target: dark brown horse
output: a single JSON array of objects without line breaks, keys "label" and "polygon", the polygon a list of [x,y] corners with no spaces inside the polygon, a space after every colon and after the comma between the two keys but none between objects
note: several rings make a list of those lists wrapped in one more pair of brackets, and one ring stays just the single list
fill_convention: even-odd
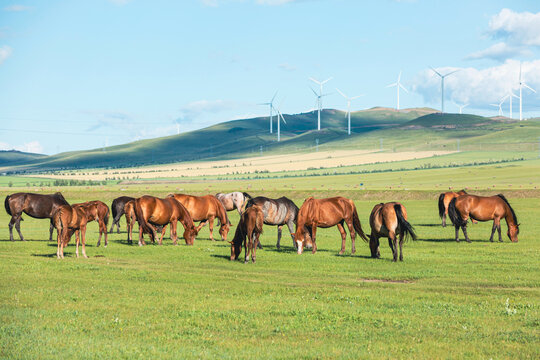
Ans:
[{"label": "dark brown horse", "polygon": [[111,227],[109,231],[110,232],[112,233],[115,225],[117,226],[117,233],[120,233],[119,226],[119,222],[121,218],[122,215],[124,215],[124,207],[127,202],[133,200],[135,200],[135,198],[126,196],[122,196],[117,198],[113,200],[111,207],[111,209],[113,220]]},{"label": "dark brown horse", "polygon": [[459,243],[459,228],[461,227],[467,242],[471,242],[467,234],[466,226],[469,218],[479,221],[486,221],[493,220],[493,225],[490,240],[493,243],[493,237],[496,229],[498,230],[499,240],[502,243],[501,228],[500,222],[502,218],[505,218],[508,227],[507,235],[513,243],[518,241],[519,225],[515,212],[503,194],[487,197],[471,195],[462,195],[453,199],[450,203],[448,212],[451,220],[455,228],[455,240]]},{"label": "dark brown horse", "polygon": [[296,232],[294,237],[297,244],[298,254],[302,253],[304,245],[306,228],[310,232],[312,243],[312,253],[315,253],[317,249],[316,242],[316,233],[317,227],[328,228],[337,225],[342,238],[342,244],[340,254],[343,254],[345,250],[346,234],[343,224],[347,224],[349,230],[352,243],[352,254],[356,253],[355,244],[356,231],[367,242],[367,238],[361,227],[361,225],[353,200],[342,197],[337,197],[321,199],[317,199],[308,197],[298,212]]},{"label": "dark brown horse", "polygon": [[211,240],[214,241],[213,234],[213,227],[214,219],[218,218],[220,222],[220,227],[219,232],[222,240],[226,240],[230,227],[230,223],[225,209],[222,203],[213,195],[197,196],[182,194],[170,194],[169,197],[173,197],[183,205],[187,209],[194,221],[201,221],[197,228],[197,233],[207,223],[209,224],[210,236]]},{"label": "dark brown horse", "polygon": [[109,217],[109,209],[107,205],[101,201],[96,200],[83,203],[73,204],[73,207],[81,207],[85,211],[87,218],[87,222],[90,222],[96,220],[99,226],[99,238],[97,244],[98,248],[101,242],[102,234],[104,234],[104,238],[105,242],[104,246],[107,247],[108,243],[108,237],[107,228]]},{"label": "dark brown horse", "polygon": [[407,213],[405,207],[401,204],[397,202],[390,202],[377,204],[373,209],[370,216],[370,221],[371,231],[369,243],[372,258],[380,258],[379,237],[387,237],[391,249],[393,254],[393,261],[396,262],[398,257],[398,234],[399,236],[399,260],[403,262],[403,243],[407,236],[411,236],[414,241],[417,237],[412,226],[407,220]]},{"label": "dark brown horse", "polygon": [[442,220],[442,226],[446,228],[446,219],[448,212],[448,207],[452,199],[458,197],[458,196],[467,194],[468,193],[464,190],[460,190],[459,192],[449,192],[441,193],[438,201],[439,215]]},{"label": "dark brown horse", "polygon": [[[144,245],[143,233],[148,233],[153,243],[155,242],[156,234],[156,230],[155,226],[171,224],[171,237],[175,245],[177,245],[177,222],[180,221],[185,229],[183,236],[187,245],[193,245],[197,230],[194,226],[192,218],[184,206],[173,198],[169,197],[163,199],[146,195],[135,200],[135,212],[137,220],[139,224],[139,246]],[[162,235],[159,244],[162,245],[162,241],[165,228],[163,228]]]},{"label": "dark brown horse", "polygon": [[10,240],[14,242],[13,233],[13,227],[14,225],[22,241],[24,241],[24,239],[20,229],[20,221],[22,221],[22,212],[34,218],[42,219],[46,218],[51,219],[50,226],[50,234],[49,241],[52,241],[52,234],[54,227],[52,220],[53,214],[59,205],[69,205],[60,192],[57,193],[48,195],[29,193],[19,193],[8,195],[5,199],[5,208],[7,212],[11,217],[9,224]]},{"label": "dark brown horse", "polygon": [[57,250],[57,258],[64,258],[64,248],[68,243],[74,231],[76,235],[76,256],[79,257],[79,241],[82,240],[82,252],[84,257],[87,258],[85,250],[85,238],[87,219],[86,214],[82,207],[73,207],[69,205],[61,205],[55,209],[52,220],[57,231],[57,241],[58,245]]},{"label": "dark brown horse", "polygon": [[282,229],[284,225],[287,225],[293,241],[293,245],[296,249],[296,244],[294,241],[294,226],[296,222],[299,209],[293,201],[285,197],[282,197],[278,199],[272,199],[261,196],[249,199],[246,205],[246,209],[255,205],[260,207],[263,212],[264,218],[264,224],[278,226],[278,233],[276,247],[280,250],[280,242],[282,234]]},{"label": "dark brown horse", "polygon": [[241,216],[240,221],[237,227],[233,241],[231,241],[231,255],[230,260],[236,260],[240,254],[242,245],[244,245],[245,253],[245,263],[248,263],[250,254],[253,264],[256,260],[256,251],[260,236],[263,231],[263,227],[264,217],[262,209],[258,206],[252,206],[247,208]]}]

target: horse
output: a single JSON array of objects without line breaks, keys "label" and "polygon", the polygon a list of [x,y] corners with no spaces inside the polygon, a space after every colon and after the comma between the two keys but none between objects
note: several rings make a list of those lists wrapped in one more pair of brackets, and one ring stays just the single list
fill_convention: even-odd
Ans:
[{"label": "horse", "polygon": [[237,209],[240,216],[246,205],[248,200],[253,199],[248,193],[244,192],[233,192],[231,193],[217,193],[215,196],[223,205],[227,211],[231,211]]},{"label": "horse", "polygon": [[245,210],[241,216],[240,221],[237,227],[233,241],[231,241],[231,255],[230,260],[236,260],[240,254],[242,244],[244,245],[245,253],[245,263],[248,263],[250,254],[252,262],[255,263],[256,259],[256,251],[260,236],[263,231],[263,225],[264,219],[263,210],[258,206],[251,206]]},{"label": "horse", "polygon": [[202,227],[209,223],[210,237],[212,241],[214,241],[213,234],[213,223],[216,216],[220,222],[220,227],[219,232],[222,240],[226,240],[231,226],[225,208],[221,202],[214,195],[196,196],[181,194],[171,194],[167,197],[173,197],[183,205],[187,209],[194,221],[201,221],[197,228],[197,234]]},{"label": "horse", "polygon": [[345,250],[346,233],[343,224],[346,223],[349,229],[352,245],[352,253],[355,253],[355,236],[357,231],[361,238],[367,241],[367,238],[362,229],[360,221],[353,200],[342,197],[338,197],[319,199],[310,197],[305,200],[298,213],[296,231],[294,237],[297,244],[297,250],[298,254],[302,254],[305,238],[306,229],[311,237],[312,245],[312,253],[315,253],[317,249],[316,242],[316,233],[317,227],[328,228],[337,225],[342,237],[342,245],[339,254],[343,254]]},{"label": "horse", "polygon": [[132,234],[133,226],[136,220],[135,207],[135,200],[131,200],[127,202],[126,202],[122,211],[124,212],[126,220],[127,230],[127,242],[131,244],[132,242]]},{"label": "horse", "polygon": [[97,247],[99,247],[101,242],[102,234],[104,234],[105,244],[104,246],[107,247],[108,243],[108,237],[107,228],[109,217],[110,212],[108,207],[104,202],[97,200],[86,202],[85,203],[73,204],[73,207],[81,207],[85,211],[87,218],[87,222],[90,222],[96,220],[99,226],[99,238],[97,243]]},{"label": "horse", "polygon": [[460,190],[459,192],[449,192],[441,193],[438,201],[439,215],[442,220],[442,226],[446,228],[446,217],[448,213],[448,207],[451,200],[456,197],[467,194],[468,193],[464,190]]},{"label": "horse", "polygon": [[414,240],[418,239],[412,226],[407,220],[407,213],[405,207],[401,204],[397,202],[390,202],[388,203],[382,203],[375,205],[371,213],[369,220],[371,228],[371,233],[369,239],[369,244],[372,258],[380,258],[379,241],[379,237],[387,237],[389,245],[393,254],[393,262],[396,262],[398,257],[398,234],[399,236],[399,252],[400,250],[399,260],[403,262],[403,243],[406,238],[410,236]]},{"label": "horse", "polygon": [[[182,204],[171,197],[161,199],[156,197],[146,195],[134,200],[134,205],[137,222],[139,223],[139,246],[145,245],[143,237],[143,233],[148,233],[153,243],[155,243],[156,231],[155,225],[164,225],[171,224],[171,235],[174,245],[177,245],[177,222],[180,221],[185,229],[183,236],[187,245],[193,245],[198,230],[194,227],[193,220],[189,213]],[[162,241],[165,230],[163,226],[162,234],[158,245],[162,245]]]},{"label": "horse", "polygon": [[453,199],[450,203],[448,210],[449,216],[455,228],[455,240],[459,243],[459,227],[463,231],[466,241],[470,243],[466,229],[468,217],[478,221],[486,221],[493,220],[493,225],[490,240],[492,243],[495,230],[498,229],[499,241],[502,242],[500,221],[504,217],[508,228],[507,235],[512,242],[518,242],[519,224],[515,212],[504,195],[500,194],[488,197],[471,195],[466,194]]},{"label": "horse", "polygon": [[115,225],[117,226],[117,233],[120,233],[119,226],[119,222],[121,218],[122,215],[124,215],[124,207],[127,202],[133,200],[135,200],[135,198],[126,196],[122,196],[117,198],[113,200],[111,207],[112,214],[113,220],[111,227],[109,231],[110,232],[112,233]]},{"label": "horse", "polygon": [[269,225],[278,226],[278,234],[276,247],[280,250],[280,243],[283,225],[287,225],[293,241],[293,245],[296,249],[296,244],[294,240],[294,235],[293,226],[296,222],[299,209],[293,201],[285,197],[282,197],[278,199],[272,199],[261,196],[249,199],[245,208],[247,209],[253,206],[259,206],[263,212],[264,218],[264,224]]},{"label": "horse", "polygon": [[13,233],[13,227],[14,225],[20,237],[21,241],[25,241],[20,229],[20,221],[22,221],[22,214],[23,212],[31,217],[41,219],[47,218],[51,219],[50,226],[50,234],[49,241],[51,241],[54,227],[52,220],[52,217],[59,205],[69,205],[61,193],[57,192],[58,193],[43,195],[45,194],[23,193],[16,193],[5,197],[5,208],[7,213],[12,216],[9,224],[10,240],[14,242]]},{"label": "horse", "polygon": [[87,216],[82,206],[59,205],[56,209],[53,215],[52,220],[57,231],[57,258],[64,258],[64,248],[68,243],[74,231],[76,235],[76,256],[79,257],[79,241],[82,240],[82,253],[85,258],[88,258],[85,251],[85,237],[87,222]]}]

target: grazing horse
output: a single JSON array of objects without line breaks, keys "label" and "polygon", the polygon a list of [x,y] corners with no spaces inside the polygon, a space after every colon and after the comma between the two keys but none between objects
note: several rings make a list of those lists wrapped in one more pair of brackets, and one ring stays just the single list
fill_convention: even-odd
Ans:
[{"label": "grazing horse", "polygon": [[119,222],[121,218],[122,215],[124,215],[124,207],[127,202],[133,200],[135,200],[135,198],[126,196],[122,196],[117,198],[113,200],[111,207],[112,214],[113,220],[111,227],[109,231],[110,232],[112,233],[115,225],[117,226],[117,233],[120,233],[119,226]]},{"label": "grazing horse", "polygon": [[414,240],[418,239],[412,226],[407,220],[407,213],[405,207],[401,204],[397,202],[390,202],[377,204],[373,209],[370,216],[370,220],[371,232],[369,242],[372,258],[380,258],[379,241],[379,237],[387,237],[391,249],[393,254],[393,261],[396,262],[398,257],[398,234],[399,236],[399,260],[403,262],[403,251],[402,249],[404,240],[408,235]]},{"label": "grazing horse", "polygon": [[249,262],[250,252],[252,261],[254,264],[256,260],[256,249],[259,242],[259,238],[263,231],[263,227],[264,217],[262,209],[258,206],[251,206],[245,210],[241,217],[240,221],[237,227],[233,241],[231,241],[231,255],[230,260],[236,260],[240,254],[242,244],[244,245],[245,253],[245,263]]},{"label": "grazing horse", "polygon": [[73,207],[81,207],[85,211],[87,218],[87,222],[90,222],[96,220],[99,226],[99,238],[97,243],[97,247],[99,247],[101,242],[102,234],[104,234],[105,244],[104,246],[107,247],[108,243],[108,238],[107,227],[109,219],[109,214],[110,212],[108,207],[104,202],[97,200],[86,202],[84,203],[74,204]]},{"label": "grazing horse", "polygon": [[22,221],[22,214],[23,212],[31,217],[41,219],[47,218],[51,219],[50,226],[50,234],[49,241],[52,241],[52,234],[54,227],[52,220],[52,217],[58,206],[63,205],[69,205],[60,192],[48,195],[29,193],[17,193],[9,195],[5,198],[5,208],[8,214],[12,216],[9,224],[10,240],[14,242],[13,233],[13,227],[14,225],[22,241],[24,241],[24,239],[20,229],[20,221]]},{"label": "grazing horse", "polygon": [[507,235],[513,243],[518,241],[519,225],[515,212],[503,194],[487,197],[471,195],[462,195],[453,199],[450,203],[448,211],[450,219],[455,227],[455,240],[459,243],[459,228],[461,227],[467,242],[471,242],[466,232],[467,220],[470,218],[479,221],[486,221],[493,220],[493,225],[490,240],[493,243],[493,237],[496,229],[498,230],[499,240],[502,243],[500,220],[505,218],[508,228]]},{"label": "grazing horse", "polygon": [[187,209],[194,221],[201,221],[197,228],[197,234],[200,230],[207,223],[209,224],[210,236],[211,240],[214,241],[213,234],[213,223],[216,216],[220,222],[220,227],[219,232],[222,240],[227,240],[227,235],[230,229],[230,223],[225,208],[221,202],[213,195],[197,196],[182,194],[171,194],[167,197],[173,197],[183,205]]},{"label": "grazing horse", "polygon": [[[135,212],[137,221],[139,224],[139,246],[144,245],[143,233],[148,233],[152,241],[155,242],[156,232],[155,225],[164,225],[171,224],[171,235],[174,245],[177,245],[177,222],[180,221],[185,229],[183,236],[187,245],[193,245],[197,230],[194,226],[192,217],[183,205],[172,197],[168,197],[163,199],[146,195],[135,200]],[[162,241],[165,230],[165,226],[163,228],[159,245],[162,245]]]},{"label": "grazing horse", "polygon": [[283,225],[287,225],[293,241],[293,246],[296,247],[296,244],[294,240],[294,235],[293,226],[296,222],[299,209],[298,208],[293,201],[285,197],[282,197],[278,199],[272,199],[260,196],[249,200],[246,205],[246,209],[247,209],[254,205],[260,207],[264,216],[264,224],[278,226],[278,235],[276,247],[280,250],[280,243]]},{"label": "grazing horse", "polygon": [[217,193],[215,196],[223,205],[227,211],[231,211],[237,209],[240,216],[248,200],[253,198],[246,192],[233,192],[231,193]]},{"label": "grazing horse", "polygon": [[298,213],[296,230],[294,238],[297,244],[297,248],[298,254],[302,254],[305,238],[306,227],[311,237],[312,245],[312,253],[315,253],[317,249],[316,242],[316,233],[317,227],[328,228],[337,225],[342,237],[342,244],[340,254],[343,254],[345,250],[346,234],[343,224],[346,223],[349,229],[352,245],[352,253],[355,254],[355,239],[356,235],[355,230],[367,242],[367,238],[361,227],[361,225],[353,200],[342,197],[337,197],[321,199],[317,199],[310,197],[305,200]]},{"label": "grazing horse", "polygon": [[132,243],[132,234],[133,226],[136,220],[135,207],[135,200],[129,200],[131,201],[126,202],[124,206],[123,212],[125,213],[126,222],[127,226],[127,237],[128,235],[127,241],[128,243]]},{"label": "grazing horse", "polygon": [[459,192],[449,192],[441,193],[438,201],[439,215],[442,220],[442,226],[446,228],[446,219],[448,212],[448,206],[452,199],[458,197],[458,196],[467,194],[468,193],[464,190],[460,190]]},{"label": "grazing horse", "polygon": [[82,206],[59,205],[53,214],[52,221],[57,231],[57,258],[64,258],[64,248],[69,242],[74,231],[76,235],[76,256],[79,257],[79,241],[82,240],[82,253],[85,258],[88,258],[85,251],[85,237],[87,222],[87,216]]}]

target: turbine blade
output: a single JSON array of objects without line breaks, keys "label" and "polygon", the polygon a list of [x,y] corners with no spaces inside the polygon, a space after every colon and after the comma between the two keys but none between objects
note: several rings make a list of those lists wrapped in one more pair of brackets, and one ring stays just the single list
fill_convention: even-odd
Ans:
[{"label": "turbine blade", "polygon": [[309,79],[316,83],[320,85],[321,83],[317,80],[311,77]]},{"label": "turbine blade", "polygon": [[349,100],[353,100],[359,98],[366,95],[362,94],[360,95],[356,96],[349,99]]},{"label": "turbine blade", "polygon": [[331,77],[321,82],[321,85],[324,84],[329,81],[333,79],[333,77]]},{"label": "turbine blade", "polygon": [[390,87],[398,86],[398,83],[393,83],[391,84],[390,84],[386,86],[387,88]]},{"label": "turbine blade", "polygon": [[342,92],[340,90],[336,88],[336,91],[340,94],[346,99],[348,99],[348,97]]},{"label": "turbine blade", "polygon": [[535,90],[526,84],[524,83],[522,83],[522,85],[535,93],[536,93],[536,90]]},{"label": "turbine blade", "polygon": [[435,73],[441,77],[443,76],[436,70],[432,67],[430,67]]},{"label": "turbine blade", "polygon": [[401,76],[402,72],[401,70],[400,73],[399,72],[397,83],[401,82],[400,81]]},{"label": "turbine blade", "polygon": [[400,88],[404,90],[405,92],[409,93],[407,89],[400,83],[399,84]]},{"label": "turbine blade", "polygon": [[458,70],[455,70],[451,72],[444,75],[444,77],[446,77],[450,75],[459,71],[460,71],[460,69],[456,69]]},{"label": "turbine blade", "polygon": [[316,96],[318,97],[319,96],[316,91],[312,88],[310,86],[310,88],[315,95]]},{"label": "turbine blade", "polygon": [[271,102],[272,104],[278,92],[277,90],[272,98]]}]

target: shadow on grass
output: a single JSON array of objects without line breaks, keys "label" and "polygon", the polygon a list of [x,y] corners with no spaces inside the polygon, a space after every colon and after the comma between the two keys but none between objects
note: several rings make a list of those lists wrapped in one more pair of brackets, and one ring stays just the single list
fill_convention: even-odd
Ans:
[{"label": "shadow on grass", "polygon": [[[426,242],[431,242],[450,243],[452,242],[457,243],[454,239],[418,239],[415,241]],[[482,239],[471,239],[472,244],[473,243],[477,242],[478,243],[490,243],[489,239],[486,240]],[[463,239],[460,239],[459,243],[463,243],[467,244],[467,241]],[[498,239],[493,241],[494,242],[498,242]]]},{"label": "shadow on grass", "polygon": [[[25,238],[24,241],[21,240],[17,238],[12,241],[9,239],[0,239],[0,242],[24,242],[49,242],[49,240],[47,239],[31,239]],[[50,241],[52,242],[56,242],[56,239],[54,239]]]},{"label": "shadow on grass", "polygon": [[442,227],[442,225],[440,224],[413,224],[413,226],[417,226],[430,227]]},{"label": "shadow on grass", "polygon": [[212,254],[210,256],[215,258],[224,259],[228,261],[230,261],[230,255],[228,256],[226,255]]},{"label": "shadow on grass", "polygon": [[348,254],[339,255],[341,254],[337,253],[336,253],[332,256],[338,257],[342,257],[357,258],[368,259],[372,259],[376,260],[376,258],[372,258],[371,256],[367,255]]}]

